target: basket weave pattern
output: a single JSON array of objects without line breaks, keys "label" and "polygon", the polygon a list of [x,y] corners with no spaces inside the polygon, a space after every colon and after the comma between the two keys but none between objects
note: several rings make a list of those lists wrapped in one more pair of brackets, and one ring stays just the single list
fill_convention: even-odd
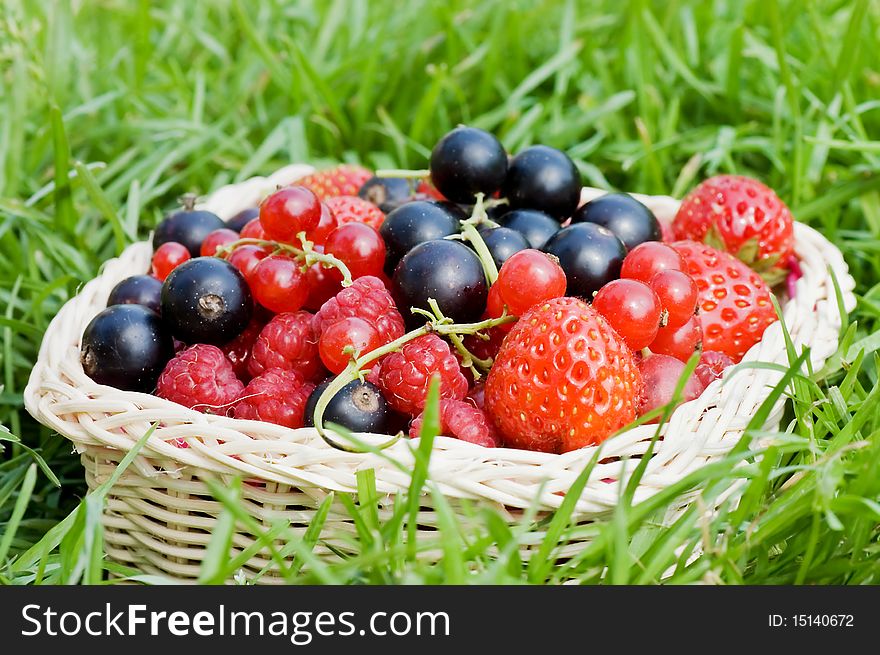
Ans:
[{"label": "basket weave pattern", "polygon": [[[38,420],[71,440],[81,456],[90,490],[105,481],[126,452],[157,422],[157,429],[109,495],[105,516],[105,547],[109,558],[151,572],[188,580],[197,577],[201,558],[222,505],[211,497],[204,479],[245,478],[242,501],[248,513],[264,526],[284,517],[301,533],[328,492],[355,492],[357,471],[375,468],[377,488],[384,497],[383,513],[389,511],[392,495],[409,487],[410,476],[380,456],[345,452],[331,448],[310,428],[292,430],[273,424],[206,415],[151,395],[127,392],[96,384],[85,375],[79,361],[80,338],[86,325],[105,305],[111,288],[122,279],[149,269],[151,245],[143,241],[129,247],[61,309],[48,328],[24,395],[26,408]],[[501,448],[489,449],[442,436],[436,440],[430,463],[430,478],[456,508],[460,498],[494,505],[512,518],[528,507],[548,512],[558,508],[572,482],[594,456],[596,446],[559,455]],[[771,369],[746,369],[711,384],[700,397],[679,407],[665,426],[634,498],[639,502],[727,452],[738,442],[747,424],[782,374]],[[815,370],[837,349],[840,316],[830,271],[836,276],[847,312],[855,308],[854,283],[839,251],[814,229],[796,223],[795,246],[803,271],[795,297],[784,302],[784,319],[797,347],[809,345]],[[576,507],[577,520],[585,523],[616,505],[620,487],[651,441],[657,426],[639,426],[603,443],[601,457]],[[268,192],[313,170],[296,164],[271,175],[218,189],[203,205],[225,219],[259,202]],[[769,325],[762,340],[748,351],[744,360],[788,364],[781,324]],[[351,518],[337,500],[327,519],[325,534],[336,535],[337,541],[318,544],[319,555],[345,546],[345,535],[356,534]],[[671,221],[679,202],[666,196],[637,196],[663,221]],[[405,466],[414,461],[408,443],[399,442],[385,452]],[[429,537],[437,521],[427,496],[418,520]],[[272,564],[265,554],[257,554],[243,568],[249,576]],[[252,545],[255,538],[243,529],[233,537],[235,550]],[[771,431],[778,426],[783,404],[779,401],[764,426]],[[584,188],[583,201],[602,195],[601,190]],[[388,438],[382,435],[361,435],[364,440],[379,444]],[[573,542],[565,548],[572,554],[584,543]],[[535,543],[543,537],[538,530],[529,537]],[[271,570],[260,581],[273,581]],[[187,449],[174,445],[184,439]]]}]

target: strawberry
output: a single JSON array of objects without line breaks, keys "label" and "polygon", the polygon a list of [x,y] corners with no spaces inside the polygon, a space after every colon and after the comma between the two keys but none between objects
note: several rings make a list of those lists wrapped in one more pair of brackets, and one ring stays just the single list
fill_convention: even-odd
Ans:
[{"label": "strawberry", "polygon": [[767,326],[777,320],[768,285],[758,274],[732,255],[705,244],[692,241],[680,241],[672,245],[684,260],[686,272],[691,275],[698,287],[698,317],[702,330],[702,346],[704,351],[718,351],[730,357],[734,363],[739,362],[748,349],[760,340]]},{"label": "strawberry", "polygon": [[364,223],[379,231],[386,215],[377,207],[370,202],[356,196],[344,195],[327,199],[325,203],[332,212],[338,226],[351,222]]},{"label": "strawberry", "polygon": [[372,177],[372,172],[362,166],[347,164],[341,164],[331,169],[315,172],[294,182],[311,190],[321,201],[337,196],[348,195],[355,196],[363,184]]},{"label": "strawberry", "polygon": [[731,175],[720,175],[704,181],[684,199],[672,223],[672,229],[676,239],[701,241],[732,254],[765,276],[772,285],[782,280],[793,252],[793,219],[789,209],[773,190],[756,180],[747,177]]},{"label": "strawberry", "polygon": [[571,296],[553,299],[537,305],[524,314],[506,338],[487,377],[485,389],[485,407],[502,434],[504,446],[549,452],[564,452],[601,442],[635,419],[642,386],[641,378],[632,353],[603,317],[583,301]]}]

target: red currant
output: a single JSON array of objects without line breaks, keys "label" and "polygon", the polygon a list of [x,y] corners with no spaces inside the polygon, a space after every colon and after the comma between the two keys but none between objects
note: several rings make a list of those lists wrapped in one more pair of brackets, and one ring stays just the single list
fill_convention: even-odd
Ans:
[{"label": "red currant", "polygon": [[162,281],[179,265],[189,260],[191,257],[190,253],[186,246],[176,242],[166,242],[159,246],[154,253],[152,259],[152,274],[157,278]]},{"label": "red currant", "polygon": [[337,228],[338,224],[336,218],[328,206],[322,202],[321,205],[321,216],[318,226],[307,232],[307,239],[317,245],[321,245],[325,244],[328,236]]},{"label": "red currant", "polygon": [[673,248],[660,242],[648,241],[637,246],[627,254],[623,262],[620,277],[638,280],[649,284],[654,276],[665,270],[684,270],[684,263],[682,258]]},{"label": "red currant", "polygon": [[495,286],[498,286],[500,296],[512,315],[521,316],[537,303],[566,295],[566,277],[564,271],[555,259],[543,252],[532,249],[526,249],[515,253],[502,265]]},{"label": "red currant", "polygon": [[646,284],[637,280],[619,279],[608,283],[598,291],[592,302],[593,307],[607,319],[610,324],[632,350],[639,351],[652,343],[657,335],[661,317],[661,304],[655,292]]},{"label": "red currant", "polygon": [[305,273],[301,271],[301,266],[295,259],[282,255],[271,255],[259,261],[253,270],[249,280],[252,292],[257,301],[264,307],[275,313],[292,312],[298,311],[303,305],[308,295]]},{"label": "red currant", "polygon": [[228,255],[227,260],[237,268],[243,274],[246,279],[249,279],[258,263],[270,254],[267,250],[259,246],[253,245],[244,245],[236,248]]},{"label": "red currant", "polygon": [[650,285],[660,300],[661,307],[668,312],[667,326],[674,328],[681,327],[693,316],[696,310],[698,298],[698,288],[694,280],[688,274],[678,270],[667,270],[659,273],[651,280]]},{"label": "red currant", "polygon": [[266,198],[260,206],[260,222],[268,238],[278,241],[293,243],[297,241],[297,235],[301,232],[307,232],[318,227],[321,219],[321,203],[315,194],[307,188],[299,186],[293,186],[280,189]]},{"label": "red currant", "polygon": [[[324,329],[321,334],[318,345],[319,355],[326,368],[335,374],[341,373],[353,357],[362,355],[384,345],[377,329],[361,318],[355,317],[349,317],[339,321]],[[349,346],[354,352],[345,352]]]},{"label": "red currant", "polygon": [[326,301],[335,296],[341,289],[342,275],[334,268],[325,268],[319,263],[314,263],[306,273],[306,278],[309,292],[304,307],[312,311],[318,311]]},{"label": "red currant", "polygon": [[659,329],[656,337],[649,347],[654,354],[665,354],[686,362],[701,346],[702,340],[702,332],[699,321],[693,315],[684,325],[677,328],[665,327]]},{"label": "red currant", "polygon": [[496,318],[501,317],[504,311],[505,305],[500,293],[500,287],[496,284],[491,286],[488,293],[486,310],[484,314],[484,318]]},{"label": "red currant", "polygon": [[385,262],[386,250],[384,241],[377,231],[368,225],[360,223],[347,223],[337,228],[328,236],[325,246],[325,252],[333,255],[342,261],[349,269],[353,279],[367,275],[377,275],[382,272]]},{"label": "red currant", "polygon": [[209,233],[205,238],[201,245],[200,252],[200,256],[214,256],[218,248],[238,240],[240,238],[239,234],[232,230],[227,228],[220,228]]},{"label": "red currant", "polygon": [[259,218],[255,218],[248,222],[242,229],[239,236],[244,239],[244,238],[264,240],[268,238],[267,237]]}]

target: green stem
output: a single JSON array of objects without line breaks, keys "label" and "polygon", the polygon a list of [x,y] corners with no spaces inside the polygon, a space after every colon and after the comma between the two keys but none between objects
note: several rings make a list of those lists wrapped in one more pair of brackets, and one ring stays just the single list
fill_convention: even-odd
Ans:
[{"label": "green stem", "polygon": [[478,230],[477,225],[489,222],[484,206],[483,194],[479,193],[470,219],[462,221],[461,236],[472,244],[479,258],[490,286],[498,279],[498,270],[490,252]]},{"label": "green stem", "polygon": [[300,235],[303,243],[303,248],[298,248],[289,244],[268,240],[249,238],[240,239],[218,248],[215,255],[220,256],[227,255],[232,252],[235,248],[246,245],[254,245],[264,248],[271,248],[275,252],[281,252],[290,254],[302,260],[306,267],[319,263],[326,267],[332,267],[338,269],[343,277],[342,286],[346,287],[352,285],[352,279],[350,271],[344,263],[333,255],[326,253],[320,253],[313,250],[311,242],[305,240],[304,236]]},{"label": "green stem", "polygon": [[430,176],[430,170],[425,169],[421,170],[393,169],[382,169],[375,171],[375,176],[381,178],[423,179]]}]

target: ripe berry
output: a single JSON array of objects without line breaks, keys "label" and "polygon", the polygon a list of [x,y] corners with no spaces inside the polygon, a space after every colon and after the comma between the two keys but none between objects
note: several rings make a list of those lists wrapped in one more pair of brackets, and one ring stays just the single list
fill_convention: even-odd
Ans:
[{"label": "ripe berry", "polygon": [[495,220],[500,226],[508,228],[518,232],[525,237],[531,248],[542,249],[549,239],[559,231],[559,222],[542,211],[531,209],[516,209],[503,214]]},{"label": "ripe berry", "polygon": [[661,226],[651,210],[627,193],[610,193],[593,200],[578,208],[572,216],[572,223],[589,222],[603,226],[615,234],[624,244],[628,251],[645,242],[660,241],[662,237]]},{"label": "ripe berry", "polygon": [[255,298],[262,306],[275,313],[292,312],[299,310],[304,304],[308,295],[305,273],[301,271],[302,266],[297,260],[282,254],[273,254],[259,261],[248,278]]},{"label": "ripe berry", "polygon": [[98,313],[89,323],[83,333],[80,359],[84,372],[95,382],[128,391],[149,392],[154,388],[158,377],[165,365],[175,352],[171,335],[158,314],[140,304],[121,304],[111,306]]},{"label": "ripe berry", "polygon": [[557,298],[535,306],[521,318],[505,339],[497,358],[486,379],[485,398],[487,410],[501,432],[506,446],[549,452],[564,452],[601,442],[635,419],[642,381],[631,352],[601,315],[581,300],[574,298]]},{"label": "ripe berry", "polygon": [[538,250],[528,249],[515,253],[501,268],[495,285],[503,303],[507,305],[511,314],[521,316],[536,304],[565,295],[566,287],[566,276],[559,264],[550,256]]},{"label": "ripe berry", "polygon": [[247,223],[241,231],[240,236],[242,239],[247,238],[265,240],[268,238],[258,217]]},{"label": "ripe berry", "polygon": [[[644,384],[638,412],[640,416],[645,414],[657,408],[666,406],[673,400],[677,386],[686,367],[682,361],[671,356],[660,354],[654,354],[641,360],[639,367]],[[696,377],[692,376],[686,382],[682,392],[681,402],[686,402],[697,398],[705,387]],[[660,420],[659,416],[649,421],[654,424]]]},{"label": "ripe berry", "polygon": [[700,382],[704,388],[717,379],[721,378],[724,370],[734,364],[733,360],[727,355],[721,352],[704,350],[701,355],[700,360],[695,370],[694,375]]},{"label": "ripe berry", "polygon": [[313,327],[314,316],[304,311],[278,314],[263,327],[253,346],[248,368],[250,375],[256,376],[272,368],[295,370],[307,380],[313,380],[322,373],[322,368],[318,352],[318,336]]},{"label": "ripe berry", "polygon": [[405,414],[416,415],[422,410],[432,377],[437,374],[440,379],[440,397],[460,400],[465,397],[468,387],[467,380],[462,373],[457,358],[453,355],[447,342],[435,334],[427,334],[405,344],[400,351],[390,353],[382,359],[378,375],[378,385],[389,404],[396,410]]},{"label": "ripe berry", "polygon": [[259,207],[252,207],[243,210],[226,220],[226,227],[238,233],[251,221],[259,217]]},{"label": "ripe berry", "polygon": [[227,261],[234,266],[249,280],[254,270],[259,262],[270,254],[268,250],[259,246],[253,245],[243,245],[235,248],[227,257]]},{"label": "ripe berry", "polygon": [[[356,380],[347,384],[329,400],[322,417],[322,424],[333,423],[356,433],[394,434],[402,420],[391,408],[375,384]],[[316,387],[308,399],[305,411],[305,426],[314,427],[314,414],[318,399],[332,380],[327,380]]]},{"label": "ripe berry", "polygon": [[649,284],[658,273],[668,270],[684,270],[684,260],[672,247],[665,244],[653,241],[649,241],[637,246],[626,255],[621,270],[621,277],[638,280]]},{"label": "ripe berry", "polygon": [[228,228],[221,228],[208,234],[202,244],[200,251],[200,256],[214,256],[218,248],[237,241],[240,237],[238,233]]},{"label": "ripe berry", "polygon": [[386,250],[384,242],[378,232],[370,226],[360,223],[350,223],[339,226],[328,236],[325,247],[325,253],[333,255],[342,261],[348,268],[353,279],[368,275],[378,275],[382,273],[385,264]]},{"label": "ripe berry", "polygon": [[297,235],[301,232],[307,232],[315,228],[319,225],[321,217],[321,203],[315,194],[307,188],[300,186],[293,186],[280,189],[266,198],[260,205],[260,222],[267,237],[273,240],[292,243],[298,242]]},{"label": "ripe berry", "polygon": [[494,135],[480,129],[468,127],[458,127],[442,137],[433,148],[430,160],[431,180],[435,187],[449,200],[461,203],[473,203],[478,192],[489,196],[499,189],[507,173],[508,159],[503,147]]},{"label": "ripe berry", "polygon": [[567,295],[576,296],[591,299],[593,294],[609,282],[619,277],[623,260],[626,254],[625,246],[614,234],[605,228],[591,223],[578,223],[562,229],[548,241],[543,250],[557,257],[567,279]]},{"label": "ripe berry", "polygon": [[337,228],[339,224],[335,215],[326,202],[321,202],[321,217],[318,225],[306,234],[307,239],[316,245],[324,245],[329,235]]},{"label": "ripe berry", "polygon": [[636,280],[618,279],[610,282],[600,289],[594,298],[592,304],[593,308],[605,317],[631,350],[639,351],[652,343],[657,335],[661,320],[661,302],[657,295],[648,285]]},{"label": "ripe berry", "polygon": [[174,270],[165,281],[162,292],[162,315],[176,338],[186,343],[224,344],[239,335],[248,324],[253,312],[253,301],[248,285],[240,271],[226,261],[212,257],[199,257],[183,264]]},{"label": "ripe berry", "polygon": [[485,243],[491,255],[496,267],[500,268],[513,254],[531,247],[523,235],[511,229],[499,227],[497,228],[481,228],[479,232]]},{"label": "ripe berry", "polygon": [[[341,373],[352,359],[365,354],[383,345],[382,339],[376,329],[363,319],[355,317],[349,317],[331,325],[322,331],[318,345],[319,355],[325,367],[332,373],[337,374]],[[346,351],[350,348],[351,352]]]},{"label": "ripe berry", "polygon": [[240,380],[247,381],[251,377],[248,371],[248,367],[251,356],[252,350],[262,330],[267,322],[267,317],[261,312],[255,312],[250,322],[243,332],[233,339],[222,346],[221,350],[232,365],[236,375]]},{"label": "ripe berry", "polygon": [[190,251],[182,244],[175,242],[166,242],[159,246],[153,255],[151,265],[152,275],[163,282],[173,270],[181,264],[191,259]]},{"label": "ripe berry", "polygon": [[293,370],[270,369],[251,380],[241,393],[234,409],[234,415],[236,419],[266,421],[294,429],[303,427],[305,406],[309,396],[314,389],[314,384],[305,381],[300,374]]},{"label": "ripe berry", "polygon": [[225,223],[214,213],[203,210],[193,210],[190,204],[183,210],[168,215],[157,227],[154,233],[152,242],[154,251],[166,242],[176,242],[186,247],[192,257],[198,257],[201,245],[206,236],[212,231],[225,227]]},{"label": "ripe berry", "polygon": [[133,304],[142,305],[156,312],[161,314],[161,296],[162,282],[152,275],[136,275],[120,281],[111,291],[108,298],[107,307],[122,304]]},{"label": "ripe berry", "polygon": [[205,413],[224,415],[228,413],[232,404],[237,400],[244,387],[235,374],[232,364],[220,349],[213,345],[196,344],[180,352],[170,360],[160,376],[157,384],[156,395],[162,398]]},{"label": "ripe berry", "polygon": [[398,338],[404,334],[405,328],[403,319],[397,309],[391,296],[381,279],[371,276],[365,276],[354,281],[351,286],[343,289],[332,298],[327,301],[314,316],[313,323],[318,334],[337,321],[352,316],[362,318],[375,327],[383,339],[383,344]]},{"label": "ripe berry", "polygon": [[357,193],[359,197],[372,203],[386,214],[406,202],[414,192],[412,180],[401,178],[385,178],[373,177],[366,181]]},{"label": "ripe berry", "polygon": [[676,328],[666,326],[659,329],[655,338],[649,346],[652,353],[672,356],[686,363],[692,355],[702,347],[703,335],[698,318],[693,315],[685,324]]},{"label": "ripe berry", "polygon": [[[440,404],[440,429],[442,435],[456,438],[463,441],[490,448],[501,446],[501,439],[490,419],[484,411],[465,401],[446,399],[441,399]],[[423,422],[423,414],[420,414],[411,424],[409,434],[411,438],[419,438]]]},{"label": "ripe berry", "polygon": [[423,243],[412,249],[397,265],[392,279],[393,293],[399,307],[404,308],[406,322],[411,325],[424,324],[424,318],[409,312],[409,308],[415,307],[430,311],[429,299],[433,298],[444,315],[456,322],[470,322],[478,320],[486,306],[488,287],[483,269],[478,257],[471,249],[459,242],[441,239]]},{"label": "ripe berry", "polygon": [[319,263],[315,263],[309,267],[306,273],[306,281],[308,289],[308,296],[303,306],[305,309],[316,312],[330,299],[341,291],[342,276],[336,268],[326,268]]},{"label": "ripe berry", "polygon": [[502,197],[507,198],[512,209],[527,208],[540,210],[559,220],[569,217],[577,207],[580,198],[581,186],[580,174],[571,159],[564,152],[542,145],[528,147],[510,160],[507,174],[502,189]]},{"label": "ripe berry", "polygon": [[372,177],[372,172],[362,166],[349,164],[342,164],[330,169],[317,172],[296,180],[296,184],[308,188],[321,200],[344,195],[355,195],[364,183]]},{"label": "ripe berry", "polygon": [[392,271],[399,261],[413,248],[419,244],[458,233],[460,226],[460,221],[448,206],[432,201],[417,201],[403,205],[388,214],[379,231],[386,245],[386,258],[387,270]]},{"label": "ripe berry", "polygon": [[384,212],[368,201],[356,196],[340,196],[326,199],[325,203],[334,216],[338,226],[353,222],[366,224],[378,231],[386,218]]},{"label": "ripe berry", "polygon": [[667,270],[659,273],[651,280],[650,285],[658,297],[662,308],[667,312],[666,326],[673,328],[682,326],[693,316],[696,310],[698,297],[698,290],[696,282],[685,272],[674,270]]}]

